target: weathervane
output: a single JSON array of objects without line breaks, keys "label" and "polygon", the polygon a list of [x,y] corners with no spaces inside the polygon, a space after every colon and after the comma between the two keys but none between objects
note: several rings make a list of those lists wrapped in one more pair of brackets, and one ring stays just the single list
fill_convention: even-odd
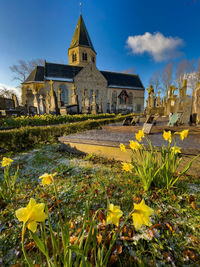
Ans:
[{"label": "weathervane", "polygon": [[80,15],[82,12],[82,2],[80,2]]}]

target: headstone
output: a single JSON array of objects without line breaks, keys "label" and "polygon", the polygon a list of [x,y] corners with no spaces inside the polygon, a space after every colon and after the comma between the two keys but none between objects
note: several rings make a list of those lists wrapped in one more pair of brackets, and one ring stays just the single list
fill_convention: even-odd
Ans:
[{"label": "headstone", "polygon": [[146,118],[145,124],[146,123],[152,123],[154,118],[152,115],[148,115]]},{"label": "headstone", "polygon": [[122,125],[125,126],[130,126],[131,125],[131,121],[134,119],[132,117],[128,117],[126,118],[125,118]]},{"label": "headstone", "polygon": [[143,129],[144,134],[150,134],[152,129],[153,125],[152,123],[144,123],[143,126],[142,131]]},{"label": "headstone", "polygon": [[140,116],[136,116],[138,117],[133,117],[130,123],[130,125],[135,126],[133,125],[139,124],[140,120]]},{"label": "headstone", "polygon": [[66,108],[67,114],[73,115],[74,114],[78,114],[79,112],[79,106],[77,105],[68,105]]},{"label": "headstone", "polygon": [[33,106],[29,106],[29,115],[36,115],[37,113],[37,108]]},{"label": "headstone", "polygon": [[174,115],[173,113],[169,121],[168,126],[175,126],[179,118],[179,116],[176,112]]},{"label": "headstone", "polygon": [[188,98],[184,100],[183,105],[183,113],[181,118],[180,121],[181,124],[188,124],[190,121],[190,116],[192,112],[192,99],[188,97]]}]

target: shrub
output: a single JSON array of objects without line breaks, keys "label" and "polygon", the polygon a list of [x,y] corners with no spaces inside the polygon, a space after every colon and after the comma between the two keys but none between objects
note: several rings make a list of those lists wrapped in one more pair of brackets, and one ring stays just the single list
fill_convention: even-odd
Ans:
[{"label": "shrub", "polygon": [[6,130],[0,131],[0,147],[5,149],[9,151],[18,151],[29,148],[33,147],[37,144],[44,142],[51,142],[56,141],[59,136],[67,135],[91,129],[100,127],[102,125],[112,123],[123,120],[127,116],[118,116],[115,118],[111,118],[95,120],[89,120],[82,122],[71,123],[63,125],[51,126],[26,127],[22,127],[18,129]]},{"label": "shrub", "polygon": [[30,116],[26,116],[5,118],[0,120],[0,129],[19,128],[19,127],[32,126],[39,126],[46,125],[61,124],[73,122],[84,121],[90,119],[100,119],[111,118],[115,117],[115,114],[109,114],[105,113],[107,114],[94,114],[96,115],[89,114],[69,115],[53,115],[49,114]]}]

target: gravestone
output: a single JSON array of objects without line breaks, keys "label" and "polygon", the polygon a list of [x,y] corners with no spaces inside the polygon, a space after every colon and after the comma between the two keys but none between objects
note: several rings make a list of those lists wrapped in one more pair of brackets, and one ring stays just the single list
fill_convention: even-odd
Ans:
[{"label": "gravestone", "polygon": [[180,119],[180,123],[183,124],[188,124],[190,121],[190,116],[192,112],[192,99],[188,97],[184,102],[183,105],[183,113]]},{"label": "gravestone", "polygon": [[128,117],[126,118],[125,118],[122,125],[125,126],[130,126],[131,125],[131,121],[134,119],[132,117]]},{"label": "gravestone", "polygon": [[29,115],[36,115],[37,113],[37,108],[33,106],[29,106]]},{"label": "gravestone", "polygon": [[149,114],[146,118],[145,124],[146,123],[150,123],[151,124],[153,122],[154,116],[150,115]]},{"label": "gravestone", "polygon": [[169,121],[168,126],[175,126],[177,124],[179,117],[180,116],[176,113],[172,115]]},{"label": "gravestone", "polygon": [[79,112],[79,106],[76,104],[72,105],[68,105],[66,108],[67,114],[73,115],[74,114],[78,114]]},{"label": "gravestone", "polygon": [[144,134],[150,134],[152,129],[153,125],[152,123],[144,123],[143,126],[142,131],[143,129]]},{"label": "gravestone", "polygon": [[132,122],[131,120],[131,125],[134,125],[139,124],[140,120],[140,116],[136,116],[138,117],[133,117]]},{"label": "gravestone", "polygon": [[0,110],[11,110],[15,108],[14,101],[14,100],[2,97],[0,97]]}]

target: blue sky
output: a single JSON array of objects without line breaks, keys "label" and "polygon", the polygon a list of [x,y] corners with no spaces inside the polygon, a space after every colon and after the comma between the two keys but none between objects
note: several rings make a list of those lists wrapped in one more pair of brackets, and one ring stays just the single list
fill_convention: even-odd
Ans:
[{"label": "blue sky", "polygon": [[[96,1],[92,0],[82,0],[82,15],[97,54],[97,66],[100,70],[121,71],[134,69],[139,75],[146,88],[148,86],[148,82],[154,71],[162,69],[165,64],[171,60],[174,64],[183,59],[198,59],[200,56],[200,33],[199,35],[200,21],[199,17],[200,11],[200,0],[125,0],[121,1],[107,0]],[[39,58],[45,59],[49,62],[58,62],[68,64],[67,50],[69,46],[80,14],[79,0],[0,0],[0,84],[5,84],[9,86],[17,86],[17,82],[12,81],[12,74],[9,69],[9,66],[16,64],[18,60],[29,60]]]}]

